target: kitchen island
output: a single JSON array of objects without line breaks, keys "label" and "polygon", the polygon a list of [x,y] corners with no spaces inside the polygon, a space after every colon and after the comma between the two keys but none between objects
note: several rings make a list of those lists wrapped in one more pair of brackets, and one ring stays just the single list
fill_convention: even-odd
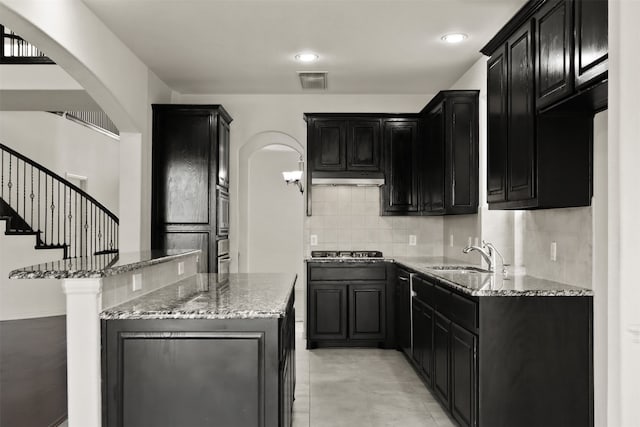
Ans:
[{"label": "kitchen island", "polygon": [[190,250],[164,250],[133,253],[110,254],[62,260],[18,269],[10,273],[11,279],[61,279],[66,299],[68,417],[69,427],[97,427],[101,425],[154,426],[168,425],[289,426],[295,380],[293,292],[296,274],[236,274],[220,284],[217,275],[197,274],[201,252]]},{"label": "kitchen island", "polygon": [[225,283],[217,283],[216,274],[198,274],[144,296],[101,312],[102,326],[104,404],[104,426],[202,426],[209,425],[232,426],[290,426],[295,379],[293,287],[297,276],[284,274],[231,274]]}]

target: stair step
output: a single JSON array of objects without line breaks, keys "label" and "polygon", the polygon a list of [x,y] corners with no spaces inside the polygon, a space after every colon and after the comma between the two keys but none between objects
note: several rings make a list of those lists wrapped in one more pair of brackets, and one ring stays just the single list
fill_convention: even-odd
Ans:
[{"label": "stair step", "polygon": [[11,230],[6,230],[5,233],[7,235],[38,235],[42,232],[38,231],[28,230],[17,230],[13,229]]}]

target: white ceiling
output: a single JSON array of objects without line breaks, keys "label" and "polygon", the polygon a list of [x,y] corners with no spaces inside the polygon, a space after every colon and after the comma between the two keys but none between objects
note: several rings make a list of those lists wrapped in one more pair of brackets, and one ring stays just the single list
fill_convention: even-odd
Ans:
[{"label": "white ceiling", "polygon": [[[435,93],[452,85],[481,55],[478,51],[526,1],[522,0],[83,0],[104,23],[165,82],[173,89],[182,93],[302,93],[296,71],[329,71],[327,92],[383,94]],[[462,45],[448,45],[439,40],[443,34],[457,31],[466,33],[470,36]],[[311,65],[301,65],[293,57],[301,51],[314,51],[321,59]]]}]

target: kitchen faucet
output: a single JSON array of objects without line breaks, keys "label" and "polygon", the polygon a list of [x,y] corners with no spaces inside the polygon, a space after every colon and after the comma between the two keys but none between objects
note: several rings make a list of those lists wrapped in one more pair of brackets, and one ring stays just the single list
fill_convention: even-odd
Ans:
[{"label": "kitchen faucet", "polygon": [[506,270],[503,256],[499,252],[492,243],[482,240],[482,246],[471,245],[463,249],[463,253],[467,254],[474,250],[479,252],[482,257],[484,258],[488,265],[488,270],[491,272],[495,272],[496,258],[496,254],[500,257],[502,265],[503,270],[503,274],[506,274]]}]

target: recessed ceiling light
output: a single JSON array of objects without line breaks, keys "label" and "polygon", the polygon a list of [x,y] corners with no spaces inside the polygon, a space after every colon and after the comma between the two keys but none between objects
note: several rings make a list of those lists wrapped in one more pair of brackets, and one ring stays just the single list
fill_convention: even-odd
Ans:
[{"label": "recessed ceiling light", "polygon": [[312,53],[300,53],[295,56],[295,59],[301,62],[310,63],[308,62],[313,62],[319,59],[319,55]]},{"label": "recessed ceiling light", "polygon": [[442,40],[448,43],[454,44],[459,43],[463,41],[469,37],[466,34],[462,33],[451,33],[445,35],[441,37],[441,41]]}]

